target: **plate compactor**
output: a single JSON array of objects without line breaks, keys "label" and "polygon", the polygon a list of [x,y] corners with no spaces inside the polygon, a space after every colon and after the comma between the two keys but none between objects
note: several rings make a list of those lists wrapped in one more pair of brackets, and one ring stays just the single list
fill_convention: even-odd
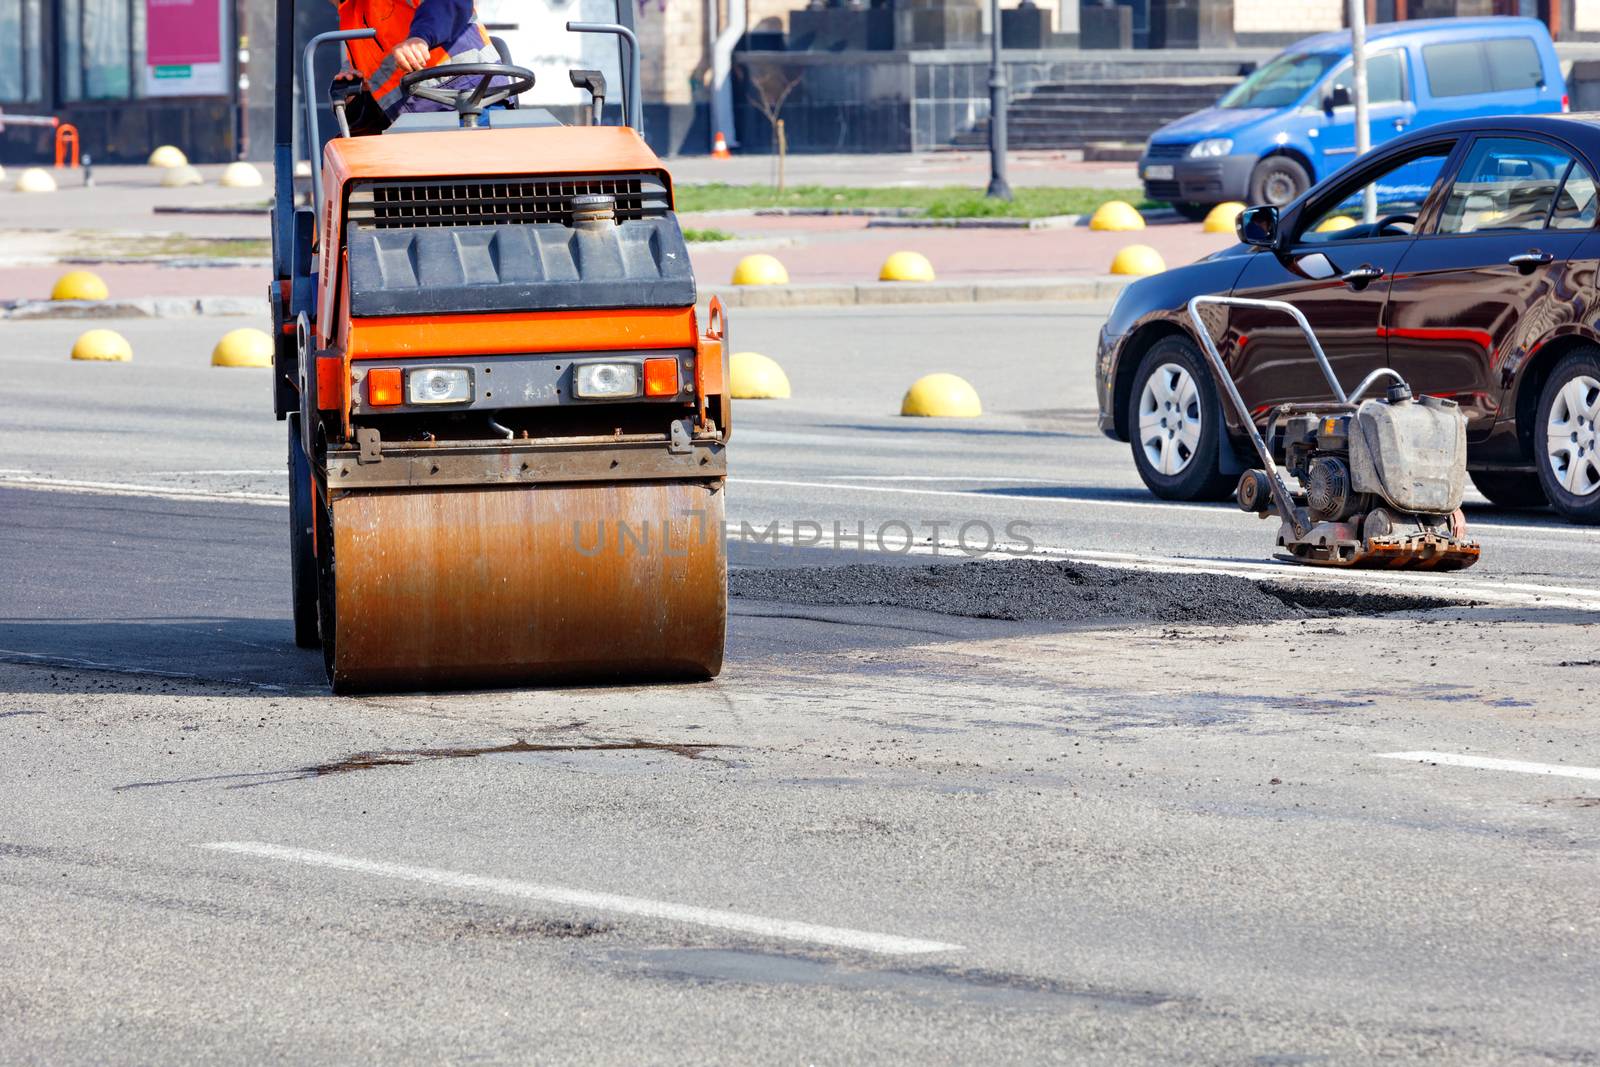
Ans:
[{"label": "plate compactor", "polygon": [[[1278,558],[1304,564],[1450,570],[1469,567],[1479,559],[1479,543],[1467,538],[1461,505],[1466,479],[1466,420],[1454,401],[1429,396],[1415,397],[1399,373],[1385,367],[1374,371],[1350,394],[1346,395],[1307,320],[1293,305],[1279,301],[1200,295],[1189,302],[1188,311],[1213,371],[1254,445],[1263,467],[1245,471],[1237,488],[1237,506],[1265,518],[1276,512],[1281,521],[1277,539]],[[1200,306],[1211,304],[1283,311],[1298,324],[1329,385],[1331,401],[1279,405],[1268,414],[1266,438],[1258,429],[1201,316]],[[1362,399],[1367,390],[1386,378],[1394,380],[1382,398]],[[1292,490],[1274,458],[1278,455],[1300,489]]]},{"label": "plate compactor", "polygon": [[[621,125],[602,125],[604,80],[597,71],[571,71],[573,84],[590,90],[595,121],[568,128],[546,111],[512,106],[535,73],[505,64],[442,65],[406,76],[405,91],[448,105],[443,112],[403,114],[382,134],[350,137],[339,99],[331,102],[340,130],[312,163],[310,207],[294,208],[293,61],[279,57],[274,232],[277,415],[288,422],[293,600],[297,644],[320,648],[335,692],[461,688],[541,682],[709,678],[721,670],[726,616],[724,493],[729,414],[722,308],[713,300],[702,329],[688,251],[674,211],[671,177],[639,136],[639,63],[632,32],[621,24],[569,24],[570,31],[606,33],[629,45]],[[321,145],[311,62],[319,47],[372,31],[342,31],[314,37],[301,55],[302,145]],[[293,41],[292,0],[279,0],[278,40]]]}]

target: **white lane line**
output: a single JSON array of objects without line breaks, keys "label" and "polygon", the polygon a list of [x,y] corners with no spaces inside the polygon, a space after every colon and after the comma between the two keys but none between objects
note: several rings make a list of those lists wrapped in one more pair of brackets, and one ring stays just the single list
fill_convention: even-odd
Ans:
[{"label": "white lane line", "polygon": [[1426,751],[1376,753],[1379,758],[1453,766],[1600,781],[1600,768],[1576,766],[1463,755],[1450,753]]},{"label": "white lane line", "polygon": [[[1153,500],[1125,500],[1090,498],[1075,496],[1049,496],[1032,493],[983,492],[960,489],[942,489],[852,484],[846,481],[809,481],[750,478],[734,475],[729,480],[736,485],[746,485],[820,489],[849,492],[961,498],[976,500],[1005,500],[1024,501],[1041,505],[1062,505],[1070,507],[1107,507],[1173,511],[1194,514],[1198,512],[1217,512],[1225,509],[1214,503],[1184,503]],[[1532,526],[1471,520],[1468,531],[1499,530],[1515,533],[1555,536],[1593,541],[1595,536],[1592,530],[1574,526]],[[855,476],[839,476],[859,482],[869,479]],[[1024,479],[1003,479],[1018,483]]]},{"label": "white lane line", "polygon": [[204,843],[201,847],[211,850],[263,857],[314,866],[489,893],[568,906],[717,928],[766,937],[828,945],[887,955],[901,955],[961,951],[962,945],[799,922],[632,897],[469,874],[447,870],[367,860],[331,853],[249,841]]},{"label": "white lane line", "polygon": [[18,477],[0,477],[0,488],[18,488],[36,491],[50,491],[93,495],[136,496],[188,502],[215,501],[228,501],[273,506],[287,506],[287,496],[247,491],[226,491],[191,489],[137,484],[71,480],[31,476]]}]

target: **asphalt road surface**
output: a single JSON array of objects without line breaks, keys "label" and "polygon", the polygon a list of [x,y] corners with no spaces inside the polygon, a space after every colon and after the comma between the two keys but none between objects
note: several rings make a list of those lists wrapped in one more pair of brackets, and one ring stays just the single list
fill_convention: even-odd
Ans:
[{"label": "asphalt road surface", "polygon": [[[218,322],[118,323],[137,353],[129,366],[72,364],[65,354],[81,323],[0,324],[0,755],[0,1006],[7,1062],[256,1062],[264,1059],[593,1062],[1324,1062],[1571,1063],[1600,1059],[1600,753],[1593,711],[1600,686],[1595,535],[1540,514],[1471,510],[1486,562],[1455,580],[1385,576],[1362,589],[1473,598],[1478,606],[1215,624],[1202,582],[1190,618],[1014,622],[903,608],[735,598],[726,672],[713,684],[334,698],[289,635],[281,425],[271,420],[266,374],[208,367]],[[1139,486],[1126,450],[1094,431],[1089,361],[1102,307],[740,312],[734,338],[783,362],[796,399],[737,406],[729,503],[737,567],[929,562],[968,523],[1017,532],[1045,560],[1117,559],[1157,576],[1268,574],[1269,527],[1228,508],[1154,503]],[[981,420],[912,422],[893,414],[909,381],[932,369],[963,373],[984,397]],[[792,545],[831,534],[838,523],[851,552]]]}]

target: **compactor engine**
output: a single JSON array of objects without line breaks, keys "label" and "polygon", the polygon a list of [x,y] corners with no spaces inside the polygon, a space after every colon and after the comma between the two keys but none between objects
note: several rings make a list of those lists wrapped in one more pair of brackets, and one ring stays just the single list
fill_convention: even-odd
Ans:
[{"label": "compactor engine", "polygon": [[[335,691],[472,687],[545,681],[712,677],[720,670],[727,612],[723,498],[729,418],[721,308],[713,299],[703,321],[668,171],[637,134],[637,54],[622,126],[563,126],[546,112],[505,107],[535,75],[503,64],[444,65],[408,75],[406,89],[453,105],[444,113],[403,115],[382,135],[333,137],[313,165],[312,210],[291,211],[293,158],[281,75],[274,304],[278,326],[278,413],[288,419],[295,627],[299,644],[320,647]],[[306,47],[301,92],[314,102],[309,62],[317,47],[352,34],[323,34]],[[573,71],[602,114],[603,79]],[[304,144],[318,144],[315,102],[306,109]],[[479,78],[472,90],[438,90],[437,85],[467,76]],[[632,40],[625,26],[587,28]]]}]

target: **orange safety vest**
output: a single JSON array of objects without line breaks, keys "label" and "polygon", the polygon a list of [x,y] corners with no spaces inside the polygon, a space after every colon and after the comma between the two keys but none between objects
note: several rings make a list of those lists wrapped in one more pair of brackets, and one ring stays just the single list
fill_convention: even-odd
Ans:
[{"label": "orange safety vest", "polygon": [[[377,31],[376,38],[345,41],[350,60],[367,81],[371,94],[392,118],[406,99],[399,86],[406,71],[399,69],[391,53],[394,48],[409,38],[412,20],[420,0],[339,0],[340,28],[344,30],[371,28]],[[482,26],[474,19],[456,40],[431,50],[428,66],[436,66],[448,63],[499,63],[500,57]]]}]

